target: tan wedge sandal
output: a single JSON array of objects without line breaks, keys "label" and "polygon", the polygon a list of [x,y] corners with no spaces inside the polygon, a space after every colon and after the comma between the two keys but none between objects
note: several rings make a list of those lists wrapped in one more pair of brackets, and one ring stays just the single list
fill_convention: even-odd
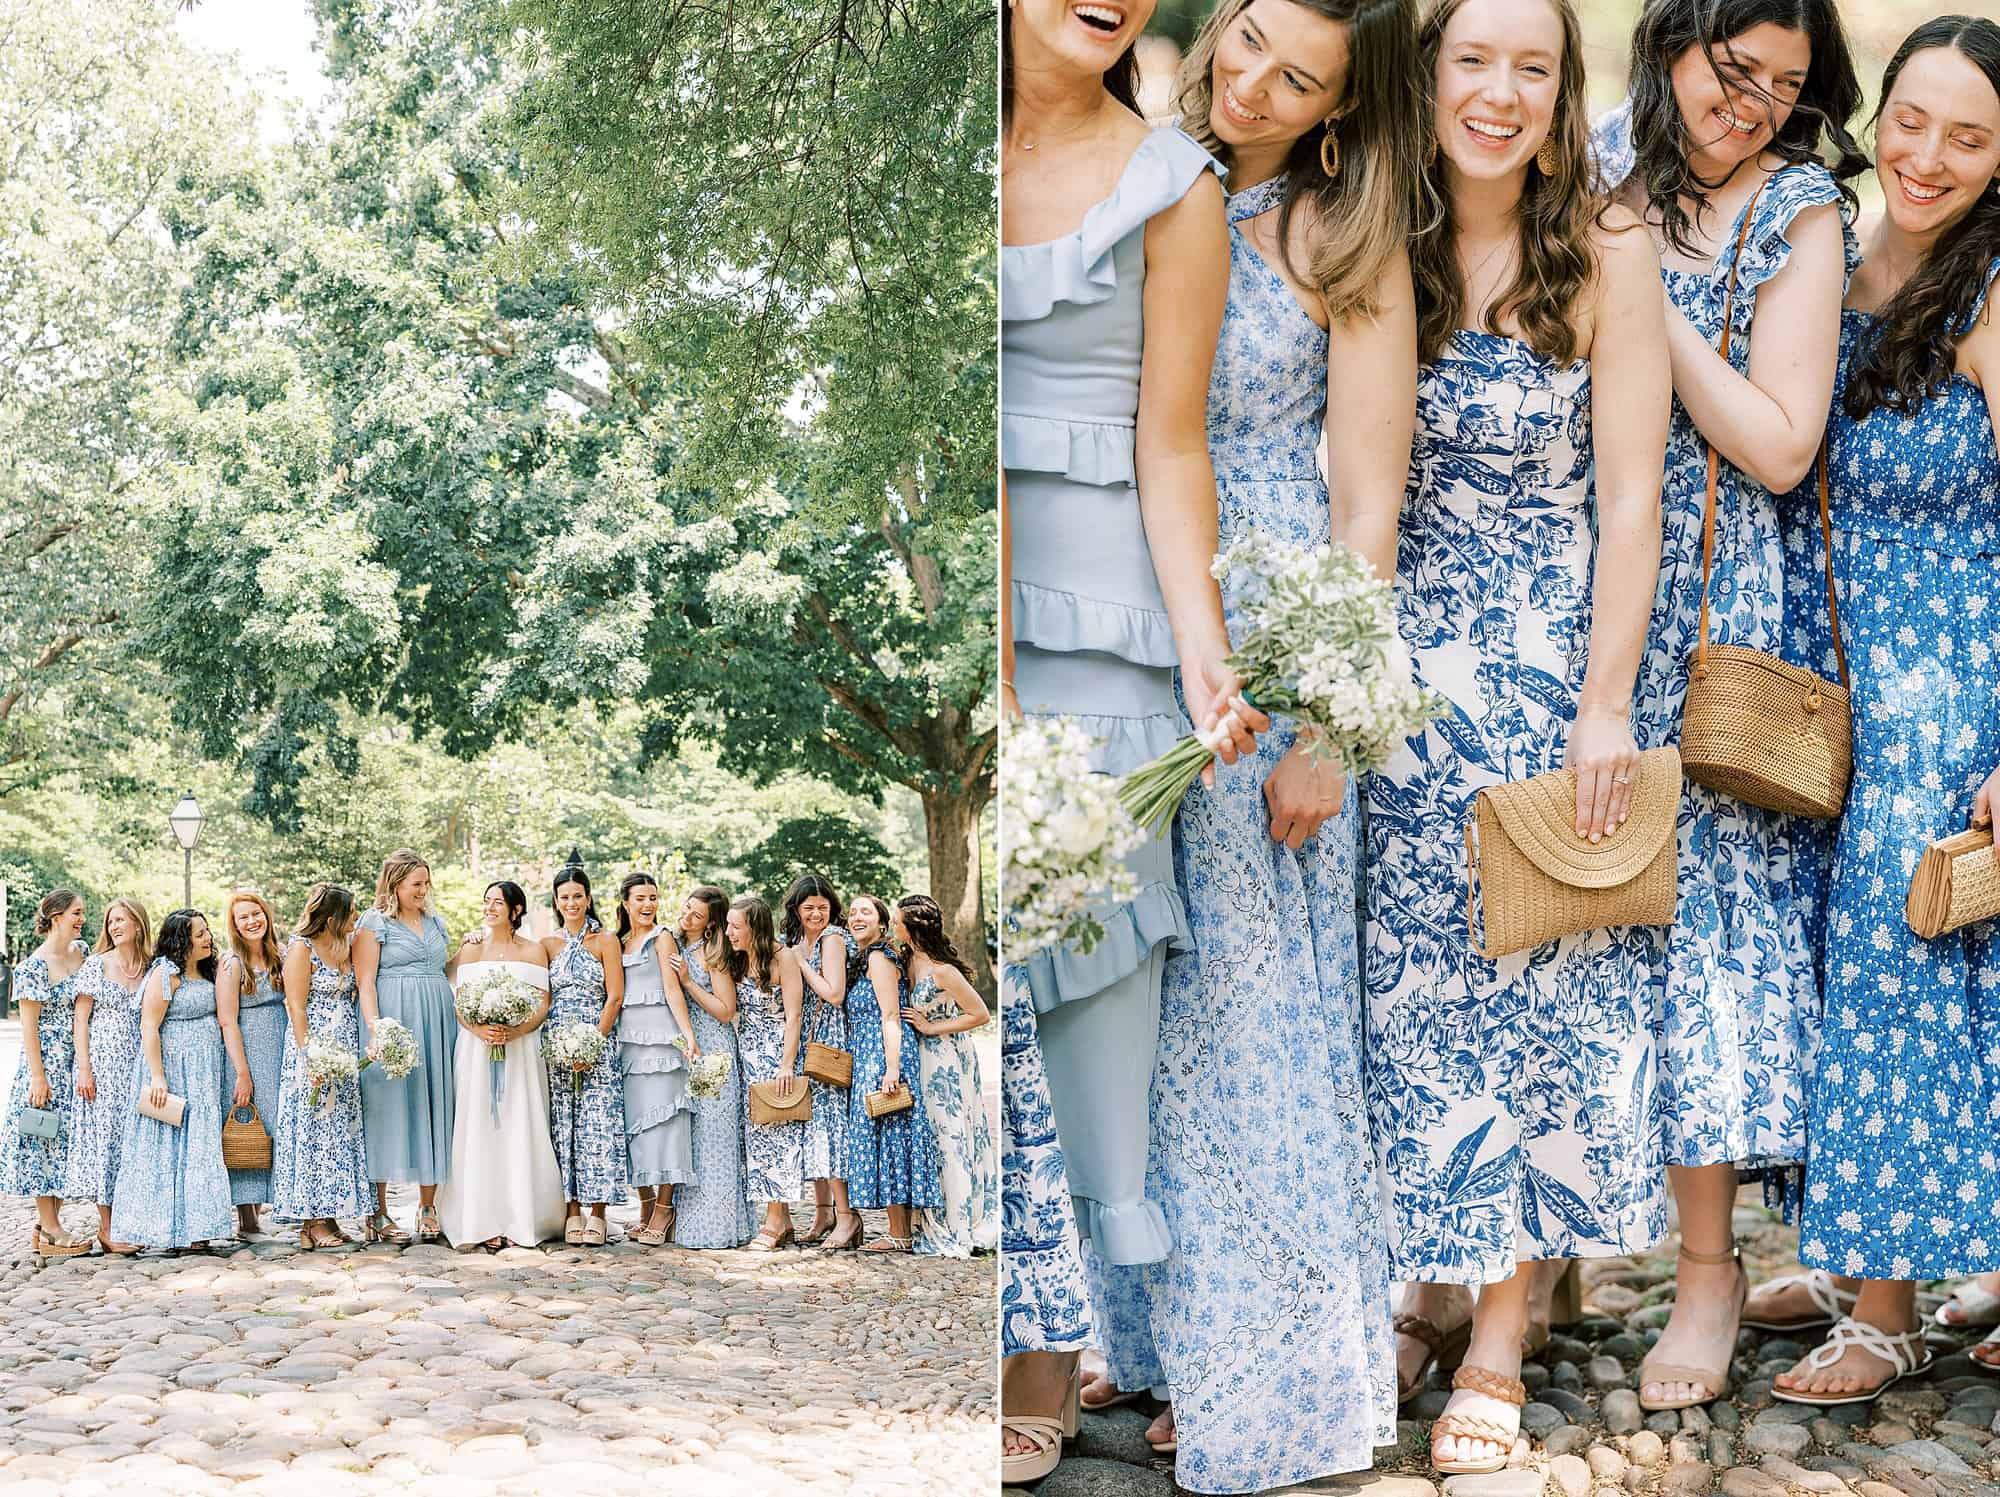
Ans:
[{"label": "tan wedge sandal", "polygon": [[1072,1373],[1057,1417],[1003,1414],[1002,1427],[1033,1442],[1034,1451],[1003,1455],[1001,1475],[1002,1486],[1013,1487],[1035,1482],[1050,1474],[1060,1462],[1062,1441],[1077,1436],[1079,1428],[1079,1378]]},{"label": "tan wedge sandal", "polygon": [[[1432,1467],[1440,1474],[1487,1474],[1503,1469],[1519,1436],[1519,1410],[1528,1399],[1523,1382],[1474,1365],[1459,1366],[1452,1379],[1453,1390],[1469,1390],[1513,1407],[1516,1413],[1511,1427],[1481,1415],[1448,1411],[1437,1419],[1431,1429]],[[1499,1456],[1479,1461],[1440,1461],[1435,1454],[1438,1439],[1443,1436],[1493,1442],[1501,1448]]]},{"label": "tan wedge sandal", "polygon": [[[1704,1367],[1669,1363],[1649,1357],[1642,1361],[1638,1378],[1640,1407],[1650,1412],[1677,1410],[1711,1403],[1728,1396],[1731,1390],[1730,1362],[1737,1336],[1731,1334],[1720,1367]],[[1712,1266],[1734,1263],[1738,1266],[1738,1285],[1735,1295],[1735,1313],[1739,1328],[1748,1292],[1747,1276],[1742,1272],[1739,1249],[1733,1244],[1726,1253],[1699,1253],[1681,1246],[1679,1258],[1699,1265]],[[1685,1382],[1709,1390],[1692,1399],[1670,1400],[1648,1400],[1642,1392],[1647,1384]]]}]

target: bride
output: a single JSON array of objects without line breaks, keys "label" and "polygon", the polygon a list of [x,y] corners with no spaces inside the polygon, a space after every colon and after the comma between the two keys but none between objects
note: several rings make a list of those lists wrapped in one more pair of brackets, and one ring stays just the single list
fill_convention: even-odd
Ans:
[{"label": "bride", "polygon": [[[448,1178],[438,1189],[436,1201],[443,1231],[459,1250],[533,1245],[559,1235],[563,1227],[562,1188],[550,1135],[546,1072],[537,1035],[549,1012],[548,960],[537,942],[518,933],[528,904],[522,888],[510,881],[498,881],[484,891],[485,931],[468,935],[458,957],[457,985],[496,971],[508,971],[536,990],[536,1007],[520,1025],[468,1027],[460,1019],[456,1055],[456,1117]],[[492,1045],[505,1045],[504,1059],[496,1065],[489,1057]]]}]

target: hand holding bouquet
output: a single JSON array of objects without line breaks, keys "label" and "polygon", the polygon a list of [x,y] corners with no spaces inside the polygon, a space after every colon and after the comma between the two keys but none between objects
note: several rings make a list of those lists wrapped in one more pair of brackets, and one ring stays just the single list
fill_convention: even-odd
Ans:
[{"label": "hand holding bouquet", "polygon": [[360,1062],[353,1052],[335,1040],[321,1036],[310,1036],[305,1053],[305,1069],[311,1083],[309,1106],[318,1107],[325,1093],[330,1106],[332,1087],[355,1080],[359,1074]]},{"label": "hand holding bouquet", "polygon": [[373,1042],[370,1055],[359,1063],[362,1071],[371,1065],[379,1065],[384,1076],[391,1080],[403,1080],[421,1064],[419,1049],[413,1033],[399,1021],[386,1017],[378,1020],[373,1032]]},{"label": "hand holding bouquet", "polygon": [[[1228,663],[1242,679],[1244,694],[1261,709],[1295,719],[1315,760],[1334,757],[1349,774],[1380,769],[1398,745],[1417,733],[1443,709],[1441,699],[1417,686],[1396,625],[1393,591],[1360,555],[1341,545],[1303,546],[1250,530],[1234,538],[1211,568],[1217,579],[1237,578],[1241,638]],[[1170,822],[1186,791],[1208,763],[1215,749],[1202,735],[1189,735],[1166,754],[1126,776],[1119,795],[1138,825],[1157,835]]]},{"label": "hand holding bouquet", "polygon": [[580,1092],[583,1084],[583,1073],[595,1066],[602,1058],[608,1047],[608,1040],[595,1026],[579,1021],[571,1021],[550,1029],[545,1038],[545,1054],[550,1064],[567,1069],[571,1072],[573,1090]]},{"label": "hand holding bouquet", "polygon": [[1092,907],[1136,897],[1137,881],[1120,860],[1143,839],[1118,801],[1118,781],[1090,769],[1090,740],[1073,720],[1058,717],[1006,722],[1002,760],[1001,877],[1007,905],[1006,959],[1016,962],[1044,947],[1072,943],[1088,953],[1105,932]]},{"label": "hand holding bouquet", "polygon": [[733,1069],[732,1057],[725,1053],[700,1055],[691,1062],[688,1095],[695,1100],[717,1100],[723,1095],[723,1086]]},{"label": "hand holding bouquet", "polygon": [[[454,1001],[457,1014],[470,1029],[491,1025],[510,1029],[522,1023],[535,1008],[538,992],[521,978],[503,969],[496,969],[470,978],[457,989]],[[497,1065],[505,1059],[505,1046],[491,1045],[489,1059]]]}]

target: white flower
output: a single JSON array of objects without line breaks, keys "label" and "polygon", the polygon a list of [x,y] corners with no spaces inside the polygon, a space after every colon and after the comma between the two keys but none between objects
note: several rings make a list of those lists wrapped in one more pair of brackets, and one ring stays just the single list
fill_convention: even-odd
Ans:
[{"label": "white flower", "polygon": [[1104,934],[1098,913],[1104,905],[1136,898],[1137,879],[1120,861],[1144,839],[1118,800],[1118,781],[1091,768],[1093,740],[1071,719],[1054,717],[1005,724],[1001,769],[1001,888],[1006,911],[1005,959],[1016,962],[1045,947],[1073,943],[1088,952]]}]

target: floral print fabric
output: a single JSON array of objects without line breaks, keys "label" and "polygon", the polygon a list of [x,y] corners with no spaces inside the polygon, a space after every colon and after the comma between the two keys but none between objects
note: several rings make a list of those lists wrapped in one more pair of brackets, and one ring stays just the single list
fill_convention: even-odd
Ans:
[{"label": "floral print fabric", "polygon": [[1000,1325],[1003,1357],[1026,1351],[1074,1352],[1091,1345],[1090,1306],[1072,1204],[1048,1093],[1025,967],[1009,966],[1003,974],[1000,1012],[1002,1027],[1002,1169]]},{"label": "floral print fabric", "polygon": [[[301,1221],[363,1214],[373,1208],[358,1084],[351,1082],[328,1087],[315,1105],[303,1047],[288,1029],[275,1123],[271,1205],[280,1221]],[[326,964],[307,942],[311,962],[306,1037],[324,1036],[360,1055],[362,1048],[357,989],[352,970],[342,972]]]},{"label": "floral print fabric", "polygon": [[131,1070],[129,1101],[113,1193],[111,1231],[114,1240],[158,1248],[187,1247],[199,1242],[234,1238],[235,1218],[221,1149],[223,1050],[213,981],[197,976],[183,977],[173,961],[159,957],[148,974],[181,979],[174,985],[160,1031],[162,1072],[169,1094],[186,1099],[182,1123],[177,1128],[136,1113],[136,1102],[150,1080],[143,1057]]},{"label": "floral print fabric", "polygon": [[34,1002],[41,1004],[36,1034],[50,1095],[43,1109],[55,1113],[65,1124],[54,1140],[21,1132],[18,1125],[19,1112],[28,1105],[31,1083],[27,1047],[32,1038],[23,1030],[22,1048],[0,1138],[0,1194],[24,1196],[56,1196],[62,1193],[67,1153],[74,1132],[68,1123],[74,1113],[74,1005],[83,977],[82,969],[59,981],[52,981],[47,960],[37,953],[16,967],[14,974],[14,1002]]},{"label": "floral print fabric", "polygon": [[[622,1201],[629,1181],[624,1115],[624,1093],[618,1046],[614,1040],[590,1069],[580,1073],[551,1064],[548,1069],[551,1132],[565,1200],[587,1205]],[[607,996],[603,965],[577,934],[565,932],[563,946],[550,964],[551,1007],[543,1035],[576,1022],[594,1028],[601,1024]]]},{"label": "floral print fabric", "polygon": [[[929,1256],[965,1257],[976,1251],[993,1251],[998,1241],[997,1157],[975,1042],[970,1032],[936,1036],[917,1035],[918,1077],[910,1079],[907,1059],[904,1076],[922,1089],[922,1104],[931,1123],[939,1151],[942,1204],[925,1209],[917,1233],[915,1251]],[[960,1017],[957,1003],[940,989],[934,977],[927,975],[913,983],[907,1002],[935,1023]]]},{"label": "floral print fabric", "polygon": [[144,977],[127,987],[114,979],[108,968],[109,954],[93,954],[76,977],[77,995],[89,994],[88,1053],[97,1096],[87,1101],[73,1094],[67,1122],[69,1133],[62,1192],[64,1198],[110,1206],[118,1171],[122,1139],[133,1096],[131,1073],[138,1061],[140,1041],[140,989]]}]

